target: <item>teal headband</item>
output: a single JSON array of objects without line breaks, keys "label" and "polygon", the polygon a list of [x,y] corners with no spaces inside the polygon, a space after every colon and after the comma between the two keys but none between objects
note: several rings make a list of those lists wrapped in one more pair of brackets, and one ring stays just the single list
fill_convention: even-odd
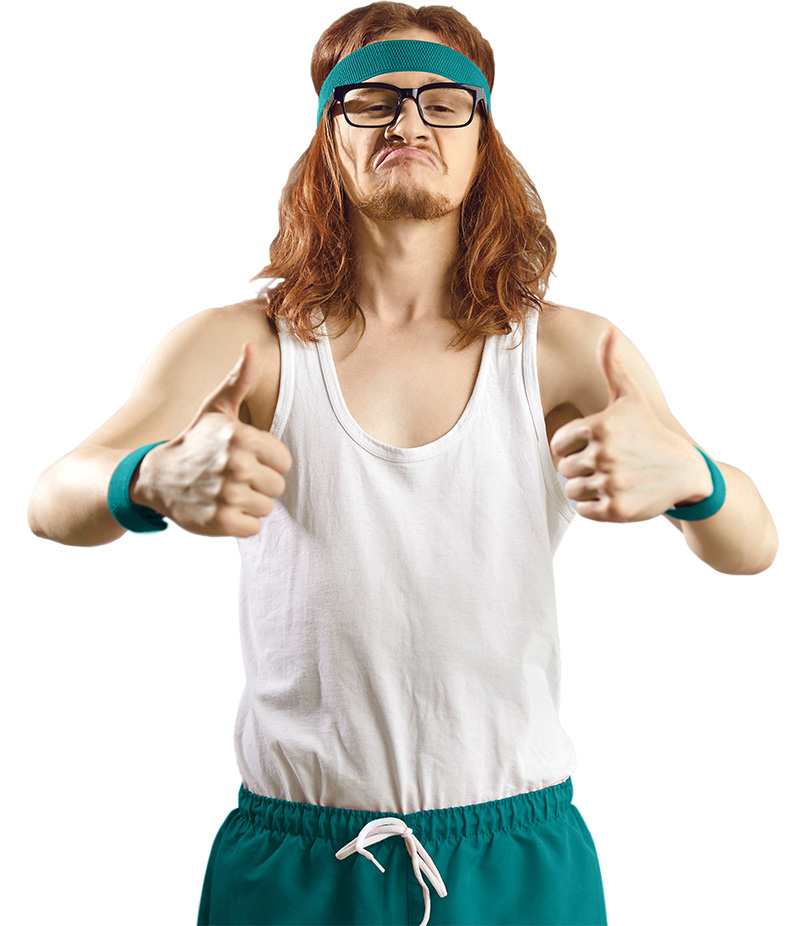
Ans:
[{"label": "teal headband", "polygon": [[487,110],[491,112],[490,92],[487,80],[483,73],[470,59],[448,46],[432,42],[412,40],[391,40],[370,44],[351,53],[340,60],[332,70],[323,84],[319,97],[317,124],[318,125],[336,87],[348,84],[359,83],[378,75],[403,71],[420,71],[440,75],[453,81],[482,87],[485,93]]}]

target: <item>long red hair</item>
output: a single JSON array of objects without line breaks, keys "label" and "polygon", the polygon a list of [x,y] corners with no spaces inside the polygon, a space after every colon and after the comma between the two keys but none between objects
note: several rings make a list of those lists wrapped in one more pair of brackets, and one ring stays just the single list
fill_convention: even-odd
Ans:
[{"label": "long red hair", "polygon": [[[477,170],[461,207],[459,246],[451,278],[453,318],[458,330],[450,345],[461,350],[480,338],[510,332],[512,323],[521,324],[525,336],[525,317],[532,308],[540,312],[556,254],[556,243],[535,185],[505,144],[482,103],[475,118],[482,118]],[[360,312],[364,330],[367,322],[357,300],[357,263],[337,161],[330,109],[321,121],[309,146],[292,168],[279,203],[279,232],[269,248],[270,263],[251,279],[269,278],[283,281],[259,291],[267,295],[266,314],[286,321],[291,331],[305,343],[317,342],[313,313],[320,309],[323,320],[346,329]],[[491,90],[494,82],[494,55],[490,45],[464,15],[449,6],[425,6],[417,9],[403,3],[376,2],[343,15],[323,33],[312,52],[311,75],[317,96],[331,70],[341,58],[397,29],[417,27],[433,32],[446,44],[467,56],[483,71]]]}]

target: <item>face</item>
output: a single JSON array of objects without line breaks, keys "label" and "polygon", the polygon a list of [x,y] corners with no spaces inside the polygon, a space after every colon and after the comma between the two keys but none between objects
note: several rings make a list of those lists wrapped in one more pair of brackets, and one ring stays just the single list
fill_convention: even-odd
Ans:
[{"label": "face", "polygon": [[[439,128],[427,126],[422,120],[414,100],[405,99],[397,122],[382,128],[355,127],[347,123],[339,103],[333,111],[335,149],[345,191],[349,200],[358,211],[370,218],[388,220],[407,218],[418,219],[439,218],[459,208],[470,186],[476,166],[482,119],[478,108],[470,125],[462,128]],[[425,72],[392,72],[370,78],[363,83],[389,83],[401,88],[420,87],[434,78],[438,81],[452,82],[449,78]],[[410,39],[442,43],[437,35],[419,28],[388,33],[381,40]],[[384,163],[376,164],[386,152],[400,147],[410,147],[430,156],[431,160],[412,156],[395,156]]]}]

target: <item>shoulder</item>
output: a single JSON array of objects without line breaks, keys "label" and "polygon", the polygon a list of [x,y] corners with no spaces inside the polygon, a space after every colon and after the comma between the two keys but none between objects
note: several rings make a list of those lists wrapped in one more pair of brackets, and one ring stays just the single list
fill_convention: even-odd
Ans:
[{"label": "shoulder", "polygon": [[[255,297],[240,302],[207,309],[195,318],[216,335],[215,342],[238,357],[245,341],[253,342],[257,348],[261,371],[260,382],[242,403],[240,417],[246,423],[269,429],[276,404],[279,387],[281,357],[278,331],[274,321],[266,313],[266,298]],[[263,422],[269,411],[269,422],[265,426]]]},{"label": "shoulder", "polygon": [[585,337],[587,333],[612,323],[604,317],[581,309],[542,300],[543,307],[540,316],[540,330],[547,333],[550,338],[558,342],[571,341]]},{"label": "shoulder", "polygon": [[231,331],[231,334],[236,336],[245,335],[245,340],[249,339],[266,348],[276,348],[279,342],[278,332],[274,322],[266,313],[266,299],[257,297],[236,303],[208,309],[204,314],[210,324],[218,324]]},{"label": "shoulder", "polygon": [[540,329],[551,340],[557,344],[562,345],[569,343],[574,347],[576,342],[582,342],[594,332],[600,330],[613,323],[603,316],[570,306],[543,301],[543,308],[540,314]]},{"label": "shoulder", "polygon": [[244,342],[251,341],[256,346],[265,378],[279,374],[280,352],[278,331],[274,321],[266,313],[266,300],[262,298],[255,298],[206,310],[201,316],[205,316],[205,323],[218,331],[221,343],[235,343],[237,357]]}]

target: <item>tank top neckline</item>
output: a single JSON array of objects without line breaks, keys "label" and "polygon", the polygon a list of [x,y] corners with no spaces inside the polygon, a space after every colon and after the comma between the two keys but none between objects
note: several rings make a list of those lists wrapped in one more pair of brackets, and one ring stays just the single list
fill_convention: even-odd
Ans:
[{"label": "tank top neckline", "polygon": [[353,441],[373,455],[386,460],[397,462],[417,462],[431,458],[447,450],[460,439],[475,419],[490,371],[490,337],[486,337],[483,346],[479,371],[468,403],[455,425],[446,433],[434,441],[417,447],[407,448],[398,447],[381,442],[364,431],[351,414],[345,402],[335,365],[325,322],[320,327],[322,337],[316,344],[327,391],[334,411],[341,426]]}]

